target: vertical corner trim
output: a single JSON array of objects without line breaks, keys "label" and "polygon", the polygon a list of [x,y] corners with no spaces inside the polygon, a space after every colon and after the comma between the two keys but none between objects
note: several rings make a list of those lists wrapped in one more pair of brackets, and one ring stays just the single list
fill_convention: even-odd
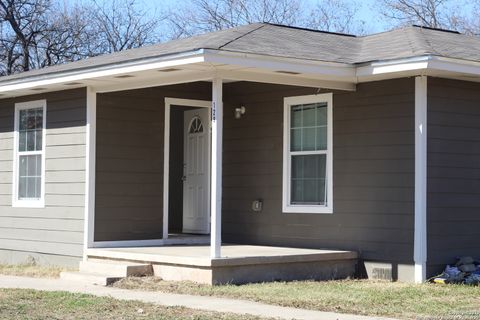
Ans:
[{"label": "vertical corner trim", "polygon": [[93,247],[94,241],[95,202],[95,179],[96,167],[95,165],[96,157],[96,93],[91,87],[86,87],[86,147],[85,194],[85,208],[84,231],[84,261],[86,258],[87,249]]},{"label": "vertical corner trim", "polygon": [[427,244],[427,76],[417,76],[415,79],[415,184],[414,227],[414,251],[415,273],[415,282],[419,283],[426,281]]}]

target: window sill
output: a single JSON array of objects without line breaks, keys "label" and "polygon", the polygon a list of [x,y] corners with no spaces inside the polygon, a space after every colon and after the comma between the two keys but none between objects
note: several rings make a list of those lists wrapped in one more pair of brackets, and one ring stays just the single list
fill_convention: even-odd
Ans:
[{"label": "window sill", "polygon": [[303,206],[297,205],[299,206],[283,206],[283,213],[298,213],[317,214],[333,214],[333,208],[331,207],[315,206]]},{"label": "window sill", "polygon": [[12,207],[15,208],[45,208],[45,204],[44,201],[17,201],[19,200],[12,202]]}]

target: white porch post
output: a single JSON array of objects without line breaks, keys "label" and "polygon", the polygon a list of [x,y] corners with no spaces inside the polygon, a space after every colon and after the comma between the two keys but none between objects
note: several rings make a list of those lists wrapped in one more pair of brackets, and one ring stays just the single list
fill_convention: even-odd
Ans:
[{"label": "white porch post", "polygon": [[217,258],[221,257],[221,221],[222,199],[222,152],[223,130],[223,94],[222,79],[215,77],[212,81],[212,107],[211,111],[212,123],[211,133],[212,137],[211,156],[211,258]]},{"label": "white porch post", "polygon": [[417,76],[415,79],[415,180],[414,233],[414,251],[415,273],[415,282],[420,283],[426,280],[427,244],[427,180],[427,89],[427,76]]},{"label": "white porch post", "polygon": [[91,247],[93,247],[94,239],[94,229],[95,207],[95,175],[96,169],[95,165],[96,153],[96,108],[97,104],[96,97],[97,93],[90,87],[87,87],[86,96],[86,151],[85,190],[85,206],[84,229],[84,260],[86,260],[86,250]]}]

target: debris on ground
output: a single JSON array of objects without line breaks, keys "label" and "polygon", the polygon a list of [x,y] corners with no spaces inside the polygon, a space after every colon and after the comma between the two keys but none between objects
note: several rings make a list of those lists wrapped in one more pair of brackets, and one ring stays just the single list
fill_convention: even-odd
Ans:
[{"label": "debris on ground", "polygon": [[455,265],[447,265],[443,273],[431,279],[431,282],[443,284],[453,283],[457,284],[480,285],[480,263],[471,257],[459,257]]}]

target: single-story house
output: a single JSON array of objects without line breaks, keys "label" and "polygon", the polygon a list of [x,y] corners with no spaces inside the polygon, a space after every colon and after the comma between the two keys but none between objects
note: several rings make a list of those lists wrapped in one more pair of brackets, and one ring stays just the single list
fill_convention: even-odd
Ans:
[{"label": "single-story house", "polygon": [[[19,263],[33,259],[40,263],[70,265],[107,251],[114,256],[122,249],[160,250],[162,246],[182,250],[178,244],[204,245],[211,265],[229,257],[228,244],[277,248],[343,250],[354,253],[369,276],[420,282],[441,271],[444,265],[463,255],[480,257],[480,38],[449,31],[413,26],[361,37],[264,23],[258,23],[0,78],[0,262]],[[296,261],[302,263],[301,253]]]}]

